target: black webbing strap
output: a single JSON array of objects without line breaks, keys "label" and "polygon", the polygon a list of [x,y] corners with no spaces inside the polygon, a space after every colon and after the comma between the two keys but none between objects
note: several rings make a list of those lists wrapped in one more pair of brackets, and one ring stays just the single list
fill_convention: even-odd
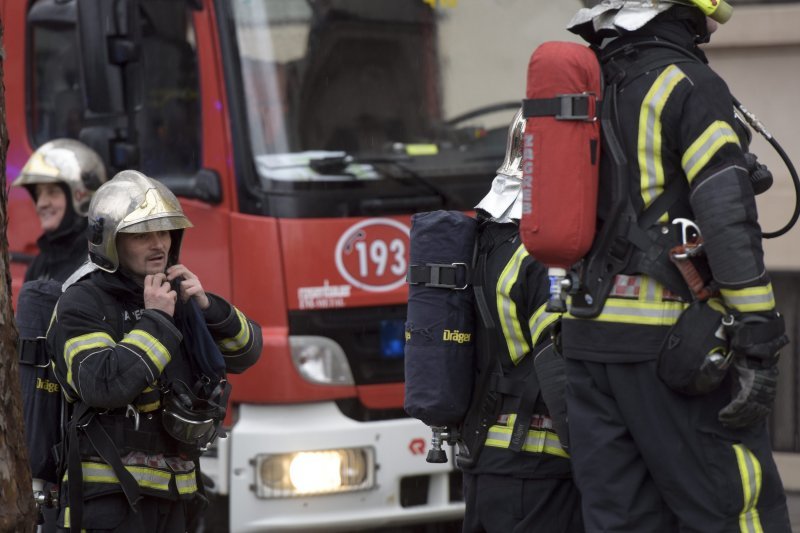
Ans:
[{"label": "black webbing strap", "polygon": [[469,266],[465,263],[437,264],[435,263],[429,263],[422,265],[411,265],[408,270],[407,281],[411,285],[422,284],[427,287],[445,288],[456,290],[461,290],[466,289],[470,282],[470,271]]},{"label": "black webbing strap", "polygon": [[89,406],[81,401],[76,407],[68,426],[68,455],[67,464],[68,486],[68,502],[70,510],[70,531],[81,532],[83,508],[83,475],[78,430],[82,429],[94,449],[103,461],[112,468],[129,503],[135,511],[136,505],[141,498],[141,494],[138,483],[124,466],[121,461],[116,447],[111,439],[96,419],[96,415]]},{"label": "black webbing strap", "polygon": [[[525,385],[525,389],[520,398],[519,405],[517,409],[517,417],[512,432],[509,446],[509,450],[515,452],[519,452],[523,449],[527,436],[536,403],[540,393],[540,385],[536,370],[530,362],[530,371],[527,377],[524,381]],[[532,360],[534,355],[529,353],[527,359]]]},{"label": "black webbing strap", "polygon": [[526,99],[522,100],[522,113],[524,118],[541,117],[553,117],[558,120],[577,120],[584,121],[596,119],[596,95],[587,93],[569,94],[558,95],[554,98]]},{"label": "black webbing strap", "polygon": [[49,366],[49,358],[46,349],[46,337],[38,337],[36,338],[20,338],[18,346],[19,363],[30,366]]},{"label": "black webbing strap", "polygon": [[99,456],[110,466],[116,475],[130,506],[135,510],[136,505],[141,498],[141,495],[138,483],[132,475],[125,467],[121,461],[118,451],[114,443],[101,425],[93,417],[84,428],[85,433],[87,437]]},{"label": "black webbing strap", "polygon": [[78,421],[84,418],[89,411],[89,407],[81,402],[76,408],[68,425],[67,450],[68,501],[70,512],[70,523],[69,530],[81,533],[83,503],[83,477],[78,435]]}]

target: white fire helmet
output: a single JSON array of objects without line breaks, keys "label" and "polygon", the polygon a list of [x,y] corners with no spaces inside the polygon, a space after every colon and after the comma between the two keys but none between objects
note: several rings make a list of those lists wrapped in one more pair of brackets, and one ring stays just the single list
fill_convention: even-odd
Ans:
[{"label": "white fire helmet", "polygon": [[[724,23],[732,17],[733,8],[724,0],[604,0],[592,7],[580,9],[567,26],[570,31],[584,36],[588,34],[606,32],[611,34],[638,30],[658,15],[676,4],[699,8],[706,15],[720,23]],[[591,24],[592,28],[587,27]]]},{"label": "white fire helmet", "polygon": [[28,160],[12,186],[25,186],[36,202],[35,185],[46,183],[62,183],[66,185],[75,214],[86,217],[92,195],[107,179],[104,163],[96,152],[79,141],[65,138],[52,140],[39,147]]},{"label": "white fire helmet", "polygon": [[142,233],[158,231],[170,231],[173,235],[168,260],[169,264],[175,264],[178,259],[183,230],[192,226],[175,195],[163,184],[136,171],[126,170],[117,174],[109,181],[99,188],[92,200],[89,210],[89,253],[90,261],[106,272],[115,272],[120,265],[116,244],[117,233]]},{"label": "white fire helmet", "polygon": [[488,213],[493,221],[504,223],[521,219],[522,207],[521,185],[522,183],[523,137],[526,121],[522,115],[522,108],[515,115],[508,130],[507,145],[505,159],[497,170],[497,174],[493,181],[489,193],[474,207]]}]

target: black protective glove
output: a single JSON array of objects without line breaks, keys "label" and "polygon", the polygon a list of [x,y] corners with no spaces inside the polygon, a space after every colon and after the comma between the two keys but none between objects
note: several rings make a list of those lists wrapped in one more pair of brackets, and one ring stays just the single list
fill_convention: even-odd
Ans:
[{"label": "black protective glove", "polygon": [[734,361],[732,369],[735,375],[734,392],[732,401],[719,412],[718,418],[723,425],[729,428],[745,428],[756,424],[766,419],[772,410],[776,393],[778,373],[777,367],[762,369],[749,368],[746,359],[738,358]]},{"label": "black protective glove", "polygon": [[772,410],[776,393],[778,374],[777,363],[780,349],[788,343],[783,318],[779,313],[761,314],[749,313],[738,317],[734,325],[727,328],[727,332],[731,341],[731,348],[735,355],[733,366],[734,376],[732,401],[719,412],[719,420],[725,426],[731,428],[742,428],[752,426],[766,419]]}]

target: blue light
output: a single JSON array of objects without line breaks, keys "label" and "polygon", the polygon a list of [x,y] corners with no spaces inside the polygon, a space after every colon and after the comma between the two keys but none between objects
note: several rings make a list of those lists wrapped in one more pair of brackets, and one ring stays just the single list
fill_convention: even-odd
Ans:
[{"label": "blue light", "polygon": [[382,320],[380,323],[380,352],[383,357],[388,358],[402,358],[404,355],[404,321],[399,319],[393,320]]}]

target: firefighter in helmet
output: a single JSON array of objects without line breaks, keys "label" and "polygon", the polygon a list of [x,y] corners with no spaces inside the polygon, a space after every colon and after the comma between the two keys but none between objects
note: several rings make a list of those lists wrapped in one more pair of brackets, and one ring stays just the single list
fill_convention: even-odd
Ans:
[{"label": "firefighter in helmet", "polygon": [[[476,207],[478,219],[477,264],[472,284],[483,288],[476,296],[479,313],[476,341],[476,384],[481,382],[481,375],[492,375],[489,393],[474,403],[466,417],[465,427],[481,427],[478,417],[487,412],[495,413],[487,431],[478,431],[480,442],[467,442],[467,449],[478,458],[469,467],[462,464],[466,509],[463,532],[521,532],[526,531],[583,532],[580,511],[580,497],[571,475],[564,413],[563,380],[547,378],[544,374],[563,375],[563,361],[555,351],[551,337],[561,315],[545,312],[549,289],[546,268],[528,254],[519,237],[518,226],[521,215],[522,145],[525,122],[520,109],[509,128],[506,156],[488,193]],[[554,372],[543,372],[539,362],[545,362]]]},{"label": "firefighter in helmet", "polygon": [[67,432],[59,527],[122,531],[186,531],[188,518],[196,518],[202,499],[198,457],[220,432],[230,387],[225,377],[227,372],[240,373],[258,361],[262,346],[260,328],[226,300],[205,290],[199,278],[179,261],[183,230],[192,227],[174,194],[161,183],[133,170],[122,171],[96,191],[88,211],[89,223],[88,251],[93,271],[67,287],[59,301],[47,339],[48,349],[56,361],[56,375],[71,406]]},{"label": "firefighter in helmet", "polygon": [[[570,311],[562,320],[562,345],[567,364],[567,398],[572,464],[582,497],[584,521],[589,531],[790,532],[785,495],[772,455],[766,420],[775,397],[777,351],[788,342],[765,267],[752,178],[746,156],[747,144],[735,117],[734,101],[724,81],[709,68],[700,47],[733,11],[723,0],[641,1],[606,0],[579,11],[568,27],[597,48],[606,84],[604,104],[614,131],[603,125],[604,140],[615,134],[619,147],[604,144],[598,210],[601,223],[595,245],[583,265],[623,265],[604,291],[587,275],[581,281],[591,298],[573,296]],[[610,207],[620,189],[625,195],[635,222],[625,225]],[[718,358],[705,347],[706,338],[725,340]],[[582,310],[603,301],[595,315]],[[700,285],[681,272],[697,273]],[[686,255],[671,250],[695,250],[687,262]],[[690,377],[685,383],[677,379],[676,372]]]},{"label": "firefighter in helmet", "polygon": [[33,199],[43,232],[37,243],[40,252],[26,270],[25,281],[40,279],[52,279],[64,282],[74,270],[87,261],[86,228],[86,215],[92,195],[106,180],[106,171],[102,160],[98,154],[81,142],[64,138],[48,142],[37,149],[24,166],[21,173],[12,186],[25,186]]}]

